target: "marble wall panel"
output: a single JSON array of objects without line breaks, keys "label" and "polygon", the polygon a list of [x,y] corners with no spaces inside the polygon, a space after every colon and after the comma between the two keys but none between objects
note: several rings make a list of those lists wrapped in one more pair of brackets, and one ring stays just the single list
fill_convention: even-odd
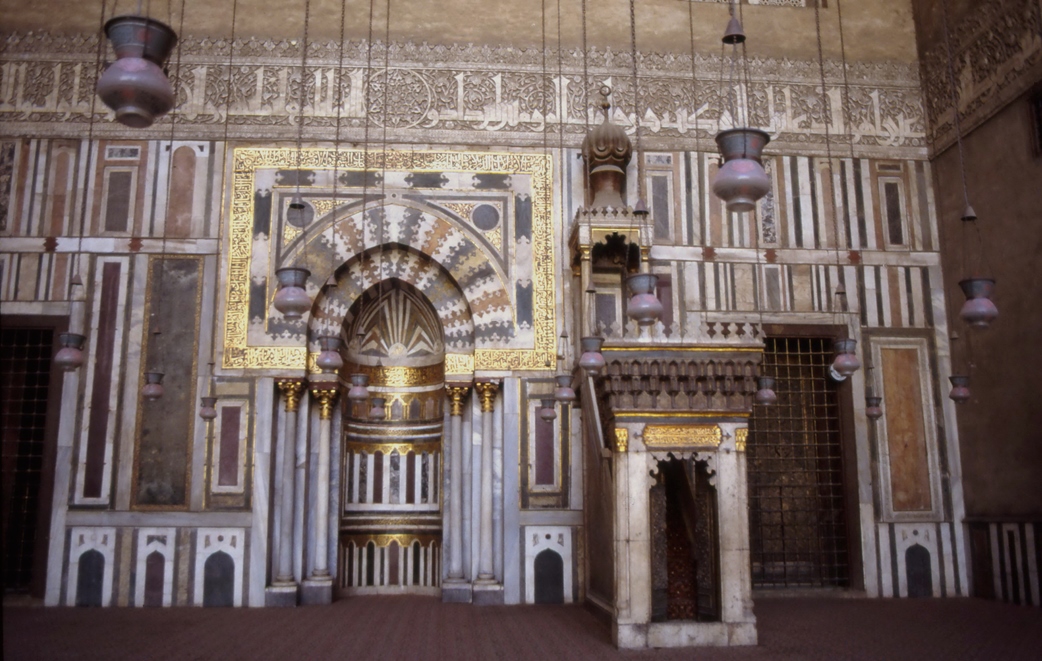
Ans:
[{"label": "marble wall panel", "polygon": [[124,331],[129,272],[129,260],[118,258],[98,258],[95,268],[94,295],[87,336],[89,351],[94,360],[86,362],[83,422],[80,428],[76,487],[72,501],[78,504],[108,504],[110,500],[114,464],[112,458],[117,436],[116,417],[121,408],[120,391],[126,357],[122,349]]},{"label": "marble wall panel", "polygon": [[890,471],[892,500],[894,511],[922,511],[931,509],[929,482],[929,471],[921,396],[922,386],[916,349],[893,349],[885,348],[880,350],[882,361],[880,367],[888,405],[884,417],[887,430],[887,442]]},{"label": "marble wall panel", "polygon": [[880,458],[879,468],[882,480],[879,489],[882,505],[882,519],[893,521],[918,521],[941,520],[944,509],[941,501],[938,448],[939,442],[932,403],[934,387],[927,340],[923,338],[872,337],[870,350],[873,362],[878,368],[872,388],[884,398],[882,423],[876,426],[877,451]]},{"label": "marble wall panel", "polygon": [[188,506],[189,475],[192,429],[197,419],[195,389],[196,355],[177,348],[198,346],[203,261],[197,258],[152,258],[150,266],[148,310],[150,321],[146,324],[141,371],[158,370],[164,372],[164,395],[156,401],[143,400],[139,408],[137,445],[132,506],[142,508],[183,508]]}]

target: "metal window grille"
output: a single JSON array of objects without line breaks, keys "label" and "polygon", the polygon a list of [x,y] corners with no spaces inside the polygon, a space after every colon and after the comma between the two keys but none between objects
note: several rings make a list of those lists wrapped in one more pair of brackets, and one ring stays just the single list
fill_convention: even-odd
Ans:
[{"label": "metal window grille", "polygon": [[832,357],[832,339],[775,337],[765,339],[763,374],[775,377],[778,401],[774,406],[756,406],[751,418],[747,452],[750,505],[750,537],[753,586],[759,588],[848,586],[849,566],[843,493],[840,418],[836,386],[827,376]]},{"label": "metal window grille", "polygon": [[29,589],[32,576],[35,546],[38,535],[38,508],[44,461],[46,420],[53,336],[53,328],[5,328],[0,331],[0,430],[2,437],[3,529],[3,566],[5,591],[21,591]]}]

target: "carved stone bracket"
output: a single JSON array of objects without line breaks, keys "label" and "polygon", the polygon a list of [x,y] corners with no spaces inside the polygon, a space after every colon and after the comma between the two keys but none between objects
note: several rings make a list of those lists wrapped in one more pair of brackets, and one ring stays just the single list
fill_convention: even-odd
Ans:
[{"label": "carved stone bracket", "polygon": [[600,395],[603,403],[617,414],[621,412],[672,412],[687,414],[699,411],[746,416],[750,413],[756,388],[755,377],[762,354],[758,349],[710,350],[700,351],[697,347],[673,351],[668,348],[641,351],[620,347],[604,349],[606,365],[600,384]]}]

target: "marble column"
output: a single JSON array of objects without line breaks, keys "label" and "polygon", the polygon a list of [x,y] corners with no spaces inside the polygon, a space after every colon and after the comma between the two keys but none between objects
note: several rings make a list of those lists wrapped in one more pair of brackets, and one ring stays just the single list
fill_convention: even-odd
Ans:
[{"label": "marble column", "polygon": [[304,581],[301,594],[303,604],[327,604],[332,602],[332,581],[328,563],[328,536],[330,463],[330,449],[333,407],[338,393],[338,383],[335,376],[331,379],[313,380],[311,386],[311,395],[319,405],[319,425],[318,458],[316,472],[314,521],[315,537],[312,549],[312,572],[310,577]]},{"label": "marble column", "polygon": [[499,383],[488,381],[476,383],[475,387],[480,397],[482,416],[481,463],[478,577],[474,584],[473,600],[474,604],[503,604],[503,587],[497,582],[494,572],[493,549],[493,443],[493,419],[494,405]]},{"label": "marble column", "polygon": [[[580,337],[574,339],[574,346],[578,348],[578,342],[581,337],[596,336],[596,307],[594,295],[583,289],[579,294],[579,305]],[[580,246],[580,282],[582,287],[592,288],[592,273],[591,248]]]},{"label": "marble column", "polygon": [[462,514],[463,500],[463,458],[464,446],[462,438],[462,418],[465,402],[471,386],[449,384],[446,388],[450,404],[450,424],[449,453],[450,457],[449,512],[448,576],[442,587],[442,598],[444,602],[456,602],[469,603],[471,599],[471,591],[469,583],[464,579],[463,560],[463,518]]},{"label": "marble column", "polygon": [[267,590],[265,602],[267,606],[295,606],[297,602],[297,586],[294,578],[293,565],[294,463],[294,446],[297,429],[297,421],[300,397],[304,385],[301,379],[285,379],[275,382],[285,399],[284,424],[278,442],[282,449],[281,497],[278,510],[279,518],[279,537],[277,561],[273,585]]}]

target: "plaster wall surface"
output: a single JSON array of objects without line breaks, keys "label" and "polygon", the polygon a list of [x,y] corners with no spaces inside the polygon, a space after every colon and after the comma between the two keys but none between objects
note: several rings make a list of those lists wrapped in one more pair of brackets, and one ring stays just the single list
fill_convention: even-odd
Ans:
[{"label": "plaster wall surface", "polygon": [[[407,2],[372,2],[374,38],[383,42],[389,28],[391,39],[442,44],[469,44],[526,48],[541,46],[541,4],[506,0],[411,0]],[[853,60],[915,62],[916,57],[911,0],[863,0],[842,5],[847,56]],[[741,6],[750,56],[809,59],[817,56],[813,7]],[[101,2],[85,3],[72,0],[1,0],[0,13],[4,15],[4,31],[46,30],[68,33],[90,32],[99,29]],[[692,49],[687,0],[643,0],[635,3],[638,48],[687,54]],[[239,0],[236,7],[236,37],[281,40],[303,37],[305,1]],[[167,22],[184,35],[225,38],[231,35],[233,1],[172,0],[168,3],[153,2],[151,16]],[[628,51],[630,47],[630,20],[628,0],[586,1],[588,44],[594,48]],[[694,1],[692,11],[696,51],[709,54],[719,51],[719,40],[728,18],[727,3]],[[562,41],[568,49],[582,45],[582,0],[546,2],[546,30],[549,47],[556,47],[559,5]],[[339,39],[341,3],[336,0],[312,0],[310,7],[309,40]],[[369,31],[370,3],[365,0],[347,0],[344,33],[349,40],[365,39]],[[840,45],[835,1],[821,11],[824,55],[839,57]],[[114,3],[118,14],[133,12],[133,3]],[[106,18],[114,14],[111,3],[106,7]],[[387,25],[388,5],[392,19]],[[180,15],[184,7],[183,28]]]},{"label": "plaster wall surface", "polygon": [[[942,236],[942,257],[951,326],[962,338],[953,343],[953,371],[964,370],[971,360],[971,400],[958,409],[967,516],[1029,518],[1042,516],[1042,492],[1037,485],[1042,466],[1042,409],[1038,405],[1039,386],[1036,375],[1042,374],[1042,354],[1036,348],[1037,329],[1042,326],[1042,236],[1038,224],[1038,211],[1042,204],[1042,156],[1034,151],[1028,99],[1023,96],[968,135],[964,141],[969,199],[979,218],[980,237],[960,220],[964,206],[957,148],[953,146],[937,156],[934,162],[935,183]],[[957,316],[964,298],[957,281],[977,272],[997,279],[996,303],[1001,317],[986,331],[970,330]]]}]

